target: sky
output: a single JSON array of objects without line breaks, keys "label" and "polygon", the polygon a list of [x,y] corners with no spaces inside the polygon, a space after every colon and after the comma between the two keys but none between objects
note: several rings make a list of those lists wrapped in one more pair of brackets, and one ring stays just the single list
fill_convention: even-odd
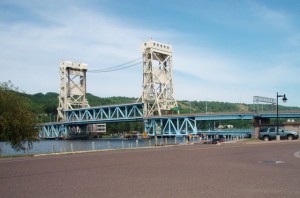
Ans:
[{"label": "sky", "polygon": [[87,92],[100,97],[121,96],[134,97],[139,98],[142,92],[143,63],[126,69],[110,72],[93,73],[88,71],[104,69],[125,63],[142,57],[141,44],[151,39],[163,43],[170,44],[173,48],[173,76],[174,96],[177,100],[216,101],[253,104],[253,96],[276,98],[276,93],[286,94],[288,100],[286,106],[300,106],[300,0],[225,0],[180,0],[176,1],[166,0],[43,0],[0,0],[0,82],[6,82],[10,80],[13,84],[28,94],[54,92],[58,93],[60,89],[60,83],[59,64],[63,61],[81,62],[88,64],[87,83]]}]

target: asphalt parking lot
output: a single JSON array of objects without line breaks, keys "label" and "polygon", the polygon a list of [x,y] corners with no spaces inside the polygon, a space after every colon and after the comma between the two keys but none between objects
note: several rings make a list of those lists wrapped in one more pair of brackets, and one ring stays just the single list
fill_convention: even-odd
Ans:
[{"label": "asphalt parking lot", "polygon": [[0,187],[1,197],[257,197],[300,197],[300,141],[283,141],[279,143],[240,144],[242,143],[214,145],[205,145],[201,144],[154,148],[150,149],[123,150],[115,151],[87,153],[83,154],[34,157],[28,157],[0,159]]}]

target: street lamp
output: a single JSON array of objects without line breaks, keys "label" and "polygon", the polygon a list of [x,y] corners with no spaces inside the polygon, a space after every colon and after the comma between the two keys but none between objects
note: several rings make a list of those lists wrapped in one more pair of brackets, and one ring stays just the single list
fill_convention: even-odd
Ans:
[{"label": "street lamp", "polygon": [[282,100],[285,104],[286,102],[288,99],[287,99],[285,94],[281,95],[278,94],[278,91],[277,93],[277,104],[276,102],[277,106],[276,105],[277,113],[277,123],[276,121],[277,126],[276,130],[277,134],[276,136],[276,140],[280,140],[280,137],[278,129],[279,128],[278,117],[278,98],[282,98]]}]

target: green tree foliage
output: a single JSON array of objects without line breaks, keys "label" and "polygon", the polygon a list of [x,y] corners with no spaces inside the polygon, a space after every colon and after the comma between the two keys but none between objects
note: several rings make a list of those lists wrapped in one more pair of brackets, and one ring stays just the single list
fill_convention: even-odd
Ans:
[{"label": "green tree foliage", "polygon": [[53,115],[57,113],[58,99],[58,95],[57,93],[49,92],[45,94],[39,93],[35,94],[28,98],[32,101],[33,106],[32,110],[36,113],[40,113],[53,114]]},{"label": "green tree foliage", "polygon": [[36,119],[35,114],[31,111],[30,106],[30,101],[11,84],[11,82],[0,83],[0,140],[9,142],[14,150],[24,150],[32,148],[33,141],[37,140],[37,129],[35,128],[36,124]]},{"label": "green tree foliage", "polygon": [[90,106],[100,106],[116,104],[132,103],[136,102],[137,98],[133,98],[127,97],[117,96],[102,98],[95,96],[89,93],[87,93],[86,96]]}]

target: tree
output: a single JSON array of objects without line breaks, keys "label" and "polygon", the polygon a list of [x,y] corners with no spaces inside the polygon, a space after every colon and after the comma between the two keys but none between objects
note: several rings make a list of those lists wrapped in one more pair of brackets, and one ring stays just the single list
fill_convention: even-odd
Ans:
[{"label": "tree", "polygon": [[19,92],[18,88],[14,87],[10,81],[9,82],[0,83],[0,140],[9,142],[14,149],[18,151],[21,150],[31,149],[33,141],[37,141],[38,133],[36,127],[36,117],[30,109],[30,104],[28,100]]}]

